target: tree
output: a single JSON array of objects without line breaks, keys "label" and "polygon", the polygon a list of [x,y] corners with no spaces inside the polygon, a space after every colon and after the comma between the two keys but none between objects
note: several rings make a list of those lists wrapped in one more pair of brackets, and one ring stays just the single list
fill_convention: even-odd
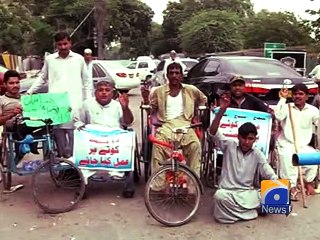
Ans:
[{"label": "tree", "polygon": [[168,46],[167,48],[166,42],[164,39],[163,33],[162,31],[162,27],[160,24],[152,22],[151,32],[149,32],[149,36],[148,36],[150,44],[150,50],[152,54],[156,57],[167,51]]},{"label": "tree", "polygon": [[110,42],[115,39],[119,39],[121,43],[121,53],[126,57],[135,57],[141,55],[149,54],[150,46],[148,34],[151,30],[151,26],[152,20],[154,14],[150,7],[143,3],[137,0],[110,0],[110,6],[113,6],[110,10],[111,16],[109,20],[112,27],[112,32],[113,36],[109,35],[108,41]]},{"label": "tree", "polygon": [[0,44],[0,52],[4,52],[7,51],[12,54],[18,54],[22,55],[26,53],[27,46],[27,41],[32,33],[34,29],[30,25],[31,19],[31,15],[29,11],[23,6],[19,6],[19,3],[14,1],[1,1],[0,8],[0,17],[1,15],[0,28],[1,35]]},{"label": "tree", "polygon": [[238,50],[242,47],[242,37],[240,31],[238,30],[241,23],[240,17],[235,13],[217,10],[211,10],[209,11],[203,11],[194,16],[186,22],[181,25],[180,32],[180,37],[182,42],[182,46],[185,51],[189,54],[197,54],[209,52],[218,52]]},{"label": "tree", "polygon": [[[320,50],[320,8],[316,10],[307,10],[306,12],[310,14],[311,15],[318,16],[316,17],[318,18],[313,21],[311,21],[311,24],[313,32],[315,37],[315,41],[314,44],[319,52]],[[314,1],[318,1],[320,0],[316,0]],[[312,1],[314,0],[310,0]]]},{"label": "tree", "polygon": [[235,13],[243,18],[251,16],[254,14],[253,10],[253,6],[250,0],[180,0],[180,2],[169,2],[166,9],[163,13],[164,14],[163,29],[164,36],[167,41],[167,45],[171,47],[172,49],[181,50],[181,40],[179,37],[179,29],[183,23],[187,21],[194,16],[203,11],[216,10],[226,11]]},{"label": "tree", "polygon": [[290,46],[301,45],[306,45],[310,44],[312,40],[310,36],[311,30],[310,26],[307,25],[306,22],[299,20],[291,13],[287,12],[284,13],[280,12],[270,12],[263,10],[252,17],[245,23],[245,27],[243,28],[246,48],[258,48],[263,47],[264,42],[280,42]]}]

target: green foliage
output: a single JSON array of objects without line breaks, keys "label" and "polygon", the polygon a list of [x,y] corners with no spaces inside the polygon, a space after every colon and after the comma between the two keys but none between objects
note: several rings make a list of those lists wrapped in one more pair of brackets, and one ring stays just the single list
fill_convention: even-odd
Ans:
[{"label": "green foliage", "polygon": [[247,21],[244,28],[245,48],[256,48],[263,47],[264,42],[277,42],[286,43],[287,46],[291,46],[304,45],[310,44],[312,40],[310,36],[311,30],[310,26],[306,22],[300,21],[291,13],[287,12],[284,13],[280,12],[270,12],[263,10],[252,17]]},{"label": "green foliage", "polygon": [[10,53],[20,54],[24,54],[25,52],[26,39],[33,33],[34,29],[30,26],[31,16],[30,12],[23,6],[19,6],[19,2],[9,1],[5,1],[7,2],[2,1],[0,5],[0,19],[1,17],[0,26],[1,35],[0,42],[0,52],[8,51]]},{"label": "green foliage", "polygon": [[208,11],[202,11],[184,23],[182,25],[180,29],[180,37],[182,42],[181,44],[183,48],[186,52],[190,54],[210,52],[218,52],[238,50],[242,47],[242,38],[241,34],[238,29],[241,23],[240,17],[236,13],[216,10],[212,10]]}]

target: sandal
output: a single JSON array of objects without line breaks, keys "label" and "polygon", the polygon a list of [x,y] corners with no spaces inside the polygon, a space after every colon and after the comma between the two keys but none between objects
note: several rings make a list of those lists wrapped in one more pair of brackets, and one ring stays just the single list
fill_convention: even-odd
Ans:
[{"label": "sandal", "polygon": [[296,188],[292,188],[290,191],[290,200],[293,201],[299,201],[298,196],[297,197],[298,193],[298,190]]}]

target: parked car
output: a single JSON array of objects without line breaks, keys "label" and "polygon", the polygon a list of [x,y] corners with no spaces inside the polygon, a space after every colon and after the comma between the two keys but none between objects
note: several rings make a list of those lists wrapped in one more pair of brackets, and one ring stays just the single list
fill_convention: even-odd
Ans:
[{"label": "parked car", "polygon": [[[159,83],[161,83],[165,82],[164,79],[165,78],[164,73],[164,67],[166,66],[165,62],[169,60],[162,60],[157,66],[155,74],[152,79],[152,81]],[[184,70],[184,77],[186,77],[190,69],[199,62],[198,60],[189,58],[179,58],[179,59],[186,67]]]},{"label": "parked car", "polygon": [[128,69],[132,69],[136,70],[139,74],[139,77],[142,81],[146,79],[146,77],[153,76],[154,73],[156,68],[156,63],[152,60],[137,60],[139,61],[134,61],[130,63],[127,67]]},{"label": "parked car", "polygon": [[118,61],[96,60],[97,61],[93,61],[93,64],[94,68],[103,68],[106,73],[107,74],[114,80],[116,84],[116,88],[119,90],[128,92],[128,91],[132,89],[140,86],[140,81],[139,74],[136,70],[132,69],[129,69],[125,67]]},{"label": "parked car", "polygon": [[[92,75],[94,87],[95,90],[96,85],[99,81],[106,80],[106,81],[114,79],[111,76],[103,67],[96,63],[93,63]],[[25,78],[27,79],[22,79],[20,82],[20,92],[21,94],[25,94],[30,87],[31,87],[34,82],[39,76],[39,74],[33,77]],[[46,82],[37,92],[38,93],[47,93],[48,91],[48,86]]]},{"label": "parked car", "polygon": [[261,99],[267,104],[274,105],[278,102],[280,89],[285,85],[288,89],[299,83],[303,83],[307,85],[310,91],[310,97],[312,98],[317,92],[317,84],[311,79],[303,77],[293,69],[274,59],[246,56],[212,56],[202,60],[197,64],[188,72],[187,77],[184,82],[188,84],[196,85],[209,99],[209,103],[213,102],[217,95],[219,89],[224,89],[233,75],[241,75],[246,81],[246,92],[256,96]]}]

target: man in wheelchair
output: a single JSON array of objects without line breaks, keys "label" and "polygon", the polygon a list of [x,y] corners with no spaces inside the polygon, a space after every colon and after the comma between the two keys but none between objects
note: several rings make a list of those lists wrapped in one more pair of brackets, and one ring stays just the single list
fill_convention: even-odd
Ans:
[{"label": "man in wheelchair", "polygon": [[[6,89],[6,93],[0,97],[0,125],[5,127],[5,132],[13,132],[13,139],[18,140],[23,140],[28,134],[36,136],[41,136],[46,131],[42,128],[36,127],[29,127],[24,123],[19,120],[23,111],[20,100],[20,76],[18,72],[12,70],[8,70],[4,75],[4,85]],[[19,160],[25,155],[19,149],[19,145],[15,143],[15,150]],[[37,147],[37,142],[30,144],[30,148],[31,152],[35,154],[39,154]]]},{"label": "man in wheelchair", "polygon": [[[207,102],[207,97],[199,90],[194,86],[181,83],[183,76],[182,68],[179,63],[173,62],[167,66],[167,76],[170,83],[157,87],[150,95],[150,91],[146,88],[142,88],[141,92],[145,106],[150,104],[151,108],[151,115],[156,114],[159,125],[162,125],[156,131],[155,137],[161,141],[170,142],[172,139],[172,129],[178,127],[188,126],[195,118],[195,110],[197,106],[204,106]],[[187,134],[185,134],[181,141],[182,149],[187,163],[196,174],[200,177],[200,171],[201,149],[200,142],[194,130],[193,129],[189,129]],[[160,167],[162,162],[169,158],[169,153],[167,148],[156,144],[153,146],[151,168],[153,172]]]},{"label": "man in wheelchair", "polygon": [[257,218],[258,214],[257,210],[260,205],[260,198],[258,190],[254,188],[255,176],[258,171],[264,179],[278,179],[271,166],[267,162],[260,150],[252,147],[257,138],[257,128],[250,122],[244,123],[238,130],[238,143],[234,140],[228,139],[218,131],[221,120],[226,110],[230,105],[230,98],[224,96],[220,102],[220,109],[211,124],[209,129],[209,133],[218,143],[218,147],[223,151],[223,161],[221,178],[218,189],[214,196],[214,209],[213,216],[218,222],[225,223],[234,223],[240,220],[249,220]]},{"label": "man in wheelchair", "polygon": [[[82,129],[85,125],[89,124],[93,124],[98,125],[109,128],[120,128],[132,124],[134,118],[132,112],[129,107],[129,100],[127,94],[118,94],[118,101],[113,99],[116,93],[114,81],[100,81],[97,85],[95,93],[95,98],[88,99],[84,102],[82,107],[74,117],[75,127],[78,129]],[[121,173],[115,171],[109,173],[114,176],[123,177],[123,173]]]}]

